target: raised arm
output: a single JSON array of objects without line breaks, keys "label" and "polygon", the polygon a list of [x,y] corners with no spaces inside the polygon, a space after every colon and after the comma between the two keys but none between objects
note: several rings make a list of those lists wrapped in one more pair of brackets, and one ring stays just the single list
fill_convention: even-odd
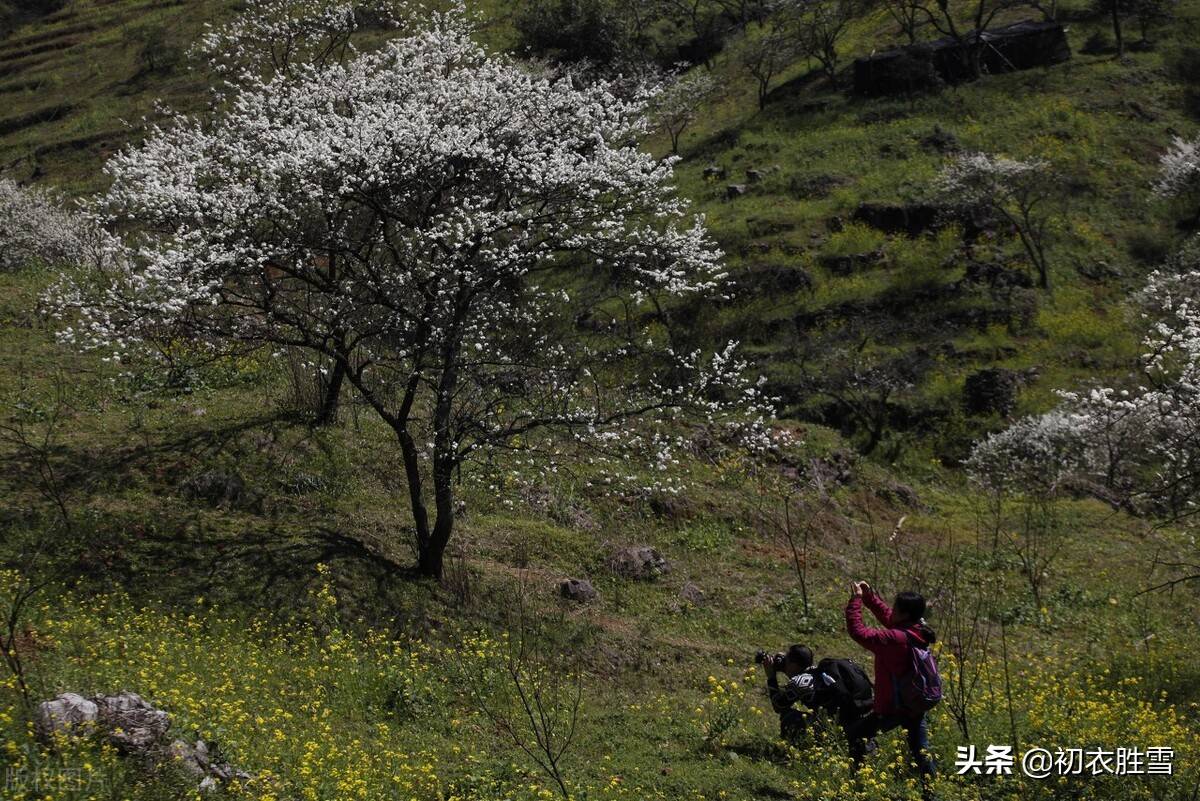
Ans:
[{"label": "raised arm", "polygon": [[897,641],[897,637],[902,635],[897,631],[872,629],[866,626],[862,617],[862,606],[865,601],[879,620],[886,625],[887,617],[891,611],[887,606],[864,582],[855,583],[855,590],[845,609],[847,632],[852,639],[863,647],[875,652],[890,643]]},{"label": "raised arm", "polygon": [[890,621],[892,610],[874,590],[868,586],[865,586],[862,598],[865,605],[874,615],[878,621],[886,627]]}]

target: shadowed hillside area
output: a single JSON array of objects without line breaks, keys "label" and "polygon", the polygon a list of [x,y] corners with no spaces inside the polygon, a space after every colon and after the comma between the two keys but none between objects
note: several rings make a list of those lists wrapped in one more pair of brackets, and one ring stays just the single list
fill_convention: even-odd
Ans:
[{"label": "shadowed hillside area", "polygon": [[[890,0],[532,0],[410,7],[387,0],[0,0],[0,653],[0,760],[5,798],[18,799],[876,799],[1195,799],[1200,791],[1197,503],[1200,324],[1200,6],[1193,0],[1019,2]],[[785,741],[757,650],[853,658],[880,687],[873,653],[850,639],[844,610],[862,580],[889,606],[902,590],[923,595],[944,697],[924,715],[936,778],[915,774],[902,727],[878,735],[860,767],[834,710],[806,710],[798,734]]]}]

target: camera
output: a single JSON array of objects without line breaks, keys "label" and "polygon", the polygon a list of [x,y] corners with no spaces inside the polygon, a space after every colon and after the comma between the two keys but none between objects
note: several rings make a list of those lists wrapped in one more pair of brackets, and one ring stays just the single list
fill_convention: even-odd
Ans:
[{"label": "camera", "polygon": [[785,657],[783,653],[770,654],[760,648],[755,654],[755,663],[766,666],[770,662],[777,670],[783,667]]}]

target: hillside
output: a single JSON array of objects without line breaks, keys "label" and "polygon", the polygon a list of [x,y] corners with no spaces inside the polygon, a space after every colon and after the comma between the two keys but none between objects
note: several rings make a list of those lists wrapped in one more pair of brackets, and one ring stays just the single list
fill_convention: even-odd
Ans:
[{"label": "hillside", "polygon": [[[885,734],[868,771],[854,776],[835,726],[816,731],[799,749],[783,745],[752,654],[805,641],[817,654],[872,658],[845,637],[842,613],[852,580],[867,579],[886,596],[911,587],[928,596],[949,698],[929,715],[939,798],[1194,798],[1200,779],[1194,580],[1195,540],[1188,517],[1165,523],[1087,487],[1046,497],[989,494],[967,479],[962,463],[981,436],[1056,405],[1058,390],[1135,383],[1142,327],[1131,299],[1195,228],[1194,203],[1150,200],[1150,187],[1173,136],[1193,137],[1199,124],[1187,75],[1200,9],[1190,0],[1128,37],[1127,53],[1114,57],[1108,16],[1075,3],[1056,6],[1073,53],[1069,61],[902,97],[855,97],[852,60],[904,40],[883,5],[861,12],[845,30],[833,79],[814,58],[790,59],[763,88],[745,67],[769,28],[749,22],[710,57],[715,91],[680,136],[674,184],[706,221],[729,274],[719,291],[661,309],[663,335],[681,352],[735,339],[780,405],[783,446],[753,457],[708,429],[679,422],[679,475],[629,465],[619,481],[562,443],[562,470],[541,472],[506,454],[456,477],[459,517],[440,583],[414,576],[415,534],[394,434],[365,402],[346,399],[336,425],[314,426],[312,365],[291,353],[231,355],[204,370],[196,384],[166,392],[104,360],[59,344],[42,296],[57,271],[44,265],[1,275],[0,607],[10,656],[0,674],[0,754],[10,798],[206,798],[178,765],[152,770],[102,739],[40,744],[32,734],[33,707],[57,694],[136,692],[171,714],[173,737],[204,741],[253,778],[221,782],[216,796],[246,798],[919,798],[899,733]],[[161,118],[155,103],[201,114],[212,77],[186,55],[205,24],[233,15],[237,2],[70,0],[0,13],[0,176],[83,198],[106,187],[103,162]],[[1045,161],[1046,288],[1013,230],[993,216],[946,208],[934,184],[955,155],[975,151]],[[1036,778],[955,772],[960,749],[994,745],[1089,752],[1170,748],[1173,774],[1113,768]],[[526,17],[487,6],[481,35],[493,49],[517,46]],[[642,575],[613,558],[627,546],[653,546],[664,560]],[[660,22],[653,39],[662,60],[694,31]],[[599,598],[583,604],[559,596],[562,580],[588,579]],[[366,49],[390,36],[383,25],[360,32]],[[996,25],[1037,16],[1032,8],[1010,8]],[[665,156],[672,142],[660,131],[648,147]]]},{"label": "hillside", "polygon": [[[862,450],[881,451],[888,462],[912,454],[912,467],[936,458],[954,465],[981,431],[997,427],[993,409],[1012,415],[1046,408],[1056,388],[1073,387],[1099,374],[1123,380],[1139,350],[1122,302],[1185,236],[1175,228],[1187,209],[1149,199],[1147,190],[1171,136],[1189,132],[1184,87],[1170,79],[1162,64],[1187,44],[1172,35],[1189,29],[1185,23],[1153,29],[1157,41],[1115,61],[1109,52],[1080,53],[1086,42],[1106,36],[1108,20],[1063,6],[1074,58],[1061,65],[1005,75],[908,99],[861,99],[832,86],[808,61],[781,70],[759,112],[740,49],[752,43],[735,39],[713,68],[721,94],[680,137],[679,188],[704,214],[727,259],[735,303],[675,312],[699,342],[735,338],[767,374],[788,415],[838,428]],[[0,44],[0,92],[9,102],[0,124],[0,159],[11,178],[87,192],[103,186],[102,162],[154,118],[157,99],[183,111],[202,106],[205,75],[185,54],[213,10],[196,4],[73,3],[15,32]],[[1056,189],[1042,206],[1047,214],[1049,291],[1032,286],[1033,272],[1011,233],[985,229],[983,238],[954,226],[923,235],[888,208],[936,208],[935,177],[956,153],[977,151],[1048,160]],[[852,84],[849,55],[879,50],[899,41],[882,8],[850,28],[844,39],[840,85]],[[1021,385],[1014,397],[966,405],[964,382],[982,369],[1010,369]],[[727,200],[730,184],[745,185],[744,194]],[[1175,9],[1180,21],[1193,13],[1187,5]],[[704,178],[712,166],[728,178]],[[751,25],[745,39],[762,35]]]}]

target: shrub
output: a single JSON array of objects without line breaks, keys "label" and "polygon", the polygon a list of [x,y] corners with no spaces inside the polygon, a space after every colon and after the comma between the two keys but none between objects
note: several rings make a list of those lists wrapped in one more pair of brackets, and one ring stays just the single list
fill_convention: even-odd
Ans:
[{"label": "shrub", "polygon": [[1111,39],[1104,31],[1097,30],[1088,36],[1080,52],[1087,55],[1099,55],[1112,52],[1113,46]]},{"label": "shrub", "polygon": [[12,272],[29,266],[79,264],[89,260],[90,255],[100,253],[105,236],[102,231],[81,215],[67,209],[57,196],[33,189],[27,189],[10,180],[0,178],[0,272]]}]

